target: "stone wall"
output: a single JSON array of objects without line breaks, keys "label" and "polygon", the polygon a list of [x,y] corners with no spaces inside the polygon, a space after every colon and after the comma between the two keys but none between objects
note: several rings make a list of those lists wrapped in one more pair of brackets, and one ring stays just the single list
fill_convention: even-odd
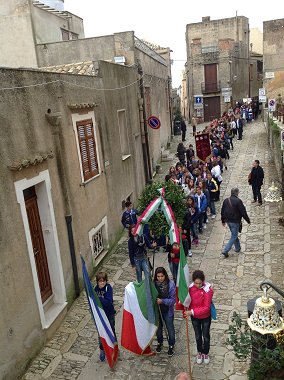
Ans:
[{"label": "stone wall", "polygon": [[[201,83],[205,81],[204,76],[204,64],[217,63],[217,79],[221,88],[228,87],[232,87],[232,102],[241,99],[248,94],[248,65],[249,33],[249,29],[248,18],[241,16],[231,18],[216,20],[210,20],[210,18],[204,18],[202,22],[189,24],[186,27],[187,60],[188,64],[188,88],[190,101],[191,113],[193,112],[193,95],[198,95],[202,94],[202,88]],[[215,94],[204,94],[204,96],[220,95],[221,113],[228,109],[220,92]]]}]

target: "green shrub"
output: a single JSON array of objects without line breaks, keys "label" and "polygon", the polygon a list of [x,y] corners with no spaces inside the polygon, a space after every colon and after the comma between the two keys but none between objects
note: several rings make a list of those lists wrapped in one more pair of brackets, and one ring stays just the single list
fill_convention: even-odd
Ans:
[{"label": "green shrub", "polygon": [[[158,189],[165,187],[165,194],[164,196],[166,200],[170,205],[173,211],[178,226],[182,226],[183,218],[185,213],[186,207],[183,198],[183,194],[181,188],[170,181],[165,183],[161,182],[155,182],[150,185],[146,186],[140,197],[138,201],[138,208],[142,213],[148,205],[156,198],[160,196]],[[169,226],[161,210],[157,210],[149,221],[148,223],[150,229],[156,237],[157,236],[168,235],[169,230]]]}]

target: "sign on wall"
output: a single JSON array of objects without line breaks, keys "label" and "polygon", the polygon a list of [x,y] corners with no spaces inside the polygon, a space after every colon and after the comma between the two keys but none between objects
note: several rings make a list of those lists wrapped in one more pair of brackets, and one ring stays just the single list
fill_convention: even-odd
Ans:
[{"label": "sign on wall", "polygon": [[148,119],[148,126],[153,129],[159,129],[161,127],[161,123],[159,119],[155,116],[150,116]]},{"label": "sign on wall", "polygon": [[201,95],[194,95],[194,107],[195,109],[202,108],[203,108],[203,96]]},{"label": "sign on wall", "polygon": [[259,88],[259,97],[264,96],[266,95],[265,88]]},{"label": "sign on wall", "polygon": [[269,109],[269,112],[274,112],[276,107],[276,100],[274,99],[269,99],[268,105]]}]

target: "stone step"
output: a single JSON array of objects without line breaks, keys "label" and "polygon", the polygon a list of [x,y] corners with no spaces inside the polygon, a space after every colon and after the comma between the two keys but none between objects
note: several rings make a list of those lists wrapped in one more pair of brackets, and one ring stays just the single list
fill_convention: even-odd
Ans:
[{"label": "stone step", "polygon": [[168,150],[164,150],[162,153],[162,158],[167,157],[168,157],[168,156],[170,153],[170,151]]}]

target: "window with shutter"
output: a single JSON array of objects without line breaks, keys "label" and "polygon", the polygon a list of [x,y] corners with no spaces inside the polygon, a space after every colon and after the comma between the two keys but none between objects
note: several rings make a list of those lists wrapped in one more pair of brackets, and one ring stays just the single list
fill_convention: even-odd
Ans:
[{"label": "window with shutter", "polygon": [[99,172],[98,162],[96,148],[96,144],[94,134],[94,129],[92,119],[84,120],[76,122],[78,136],[78,140],[81,154],[82,168],[85,181],[97,175]]}]

